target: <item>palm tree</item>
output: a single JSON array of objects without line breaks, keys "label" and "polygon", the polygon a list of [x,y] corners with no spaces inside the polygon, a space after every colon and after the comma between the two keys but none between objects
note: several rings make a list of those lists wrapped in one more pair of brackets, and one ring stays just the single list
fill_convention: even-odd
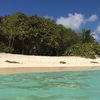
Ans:
[{"label": "palm tree", "polygon": [[91,31],[87,29],[83,29],[80,34],[81,42],[84,43],[95,43],[95,40],[91,33]]}]

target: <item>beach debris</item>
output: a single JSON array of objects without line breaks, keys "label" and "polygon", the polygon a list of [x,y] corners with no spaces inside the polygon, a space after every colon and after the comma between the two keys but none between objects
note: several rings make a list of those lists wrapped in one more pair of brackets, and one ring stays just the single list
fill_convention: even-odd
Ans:
[{"label": "beach debris", "polygon": [[60,64],[66,64],[66,62],[64,61],[60,61]]},{"label": "beach debris", "polygon": [[93,63],[99,64],[99,62],[93,61],[90,62]]},{"label": "beach debris", "polygon": [[11,63],[15,63],[19,64],[19,62],[7,60],[5,62]]}]

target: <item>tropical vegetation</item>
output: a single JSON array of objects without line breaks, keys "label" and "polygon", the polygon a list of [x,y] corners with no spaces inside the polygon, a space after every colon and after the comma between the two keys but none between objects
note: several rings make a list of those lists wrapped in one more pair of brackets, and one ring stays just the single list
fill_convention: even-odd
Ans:
[{"label": "tropical vegetation", "polygon": [[30,55],[55,56],[82,56],[86,57],[95,58],[95,54],[96,55],[100,56],[100,44],[98,44],[92,35],[90,30],[88,29],[82,29],[82,31],[80,32],[76,32],[73,30],[65,27],[61,25],[57,25],[55,21],[50,19],[43,18],[36,15],[32,16],[27,16],[23,13],[18,12],[18,13],[13,14],[5,16],[1,16],[0,19],[0,52],[12,53]]}]

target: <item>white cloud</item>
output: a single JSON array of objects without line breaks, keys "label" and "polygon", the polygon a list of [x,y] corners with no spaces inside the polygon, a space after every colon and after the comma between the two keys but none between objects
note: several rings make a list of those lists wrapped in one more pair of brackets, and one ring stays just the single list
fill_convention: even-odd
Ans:
[{"label": "white cloud", "polygon": [[62,17],[58,18],[56,22],[57,24],[61,24],[65,26],[66,28],[70,28],[74,30],[80,29],[79,28],[84,21],[84,16],[81,14],[76,13],[74,14],[68,14],[68,17]]},{"label": "white cloud", "polygon": [[98,18],[99,17],[95,14],[93,15],[91,15],[87,20],[86,18],[86,22],[93,22],[97,20]]},{"label": "white cloud", "polygon": [[98,36],[95,31],[93,33],[92,31],[92,36],[97,40],[98,40]]},{"label": "white cloud", "polygon": [[98,18],[98,16],[94,14],[89,17],[90,18],[85,19],[83,14],[76,13],[74,14],[68,14],[68,16],[66,17],[61,16],[61,17],[56,20],[57,25],[58,24],[62,24],[64,27],[73,29],[74,30],[78,30],[82,24],[87,24],[87,23],[96,21]]},{"label": "white cloud", "polygon": [[95,14],[92,15],[88,18],[84,20],[84,24],[91,22],[95,22],[98,18],[99,17]]},{"label": "white cloud", "polygon": [[92,33],[95,35],[96,34],[100,34],[100,25],[98,26],[97,26],[96,30]]},{"label": "white cloud", "polygon": [[100,34],[100,25],[99,25],[96,30],[96,33]]},{"label": "white cloud", "polygon": [[100,35],[96,34],[95,35],[95,39],[100,42]]},{"label": "white cloud", "polygon": [[98,25],[96,29],[93,33],[94,38],[98,41],[100,41],[100,24],[99,27]]}]

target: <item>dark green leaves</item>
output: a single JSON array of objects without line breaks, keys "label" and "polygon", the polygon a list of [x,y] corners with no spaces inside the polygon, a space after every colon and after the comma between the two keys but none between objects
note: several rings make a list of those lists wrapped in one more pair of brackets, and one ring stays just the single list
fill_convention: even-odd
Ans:
[{"label": "dark green leaves", "polygon": [[[83,31],[79,34],[74,31],[70,29],[67,29],[61,25],[57,25],[54,20],[46,19],[41,17],[35,16],[26,16],[25,14],[18,12],[18,13],[2,17],[0,17],[0,51],[5,52],[15,53],[24,54],[28,54],[33,55],[31,54],[38,55],[56,56],[62,55],[66,52],[66,54],[71,55],[75,55],[79,53],[80,56],[81,54],[81,49],[80,49],[77,46],[74,47],[72,46],[77,44],[81,46],[82,45],[85,43],[92,43],[96,44],[94,39],[90,32],[90,30],[81,30]],[[91,49],[87,49],[90,46],[86,45],[82,50],[84,49],[91,51]],[[99,47],[98,49],[94,49],[97,55],[98,53],[99,55]],[[71,50],[72,54],[68,54],[69,50]],[[77,48],[78,48],[80,50],[77,50]],[[72,47],[69,49],[68,48]],[[68,51],[66,51],[67,49]],[[74,51],[76,52],[73,52]]]}]

